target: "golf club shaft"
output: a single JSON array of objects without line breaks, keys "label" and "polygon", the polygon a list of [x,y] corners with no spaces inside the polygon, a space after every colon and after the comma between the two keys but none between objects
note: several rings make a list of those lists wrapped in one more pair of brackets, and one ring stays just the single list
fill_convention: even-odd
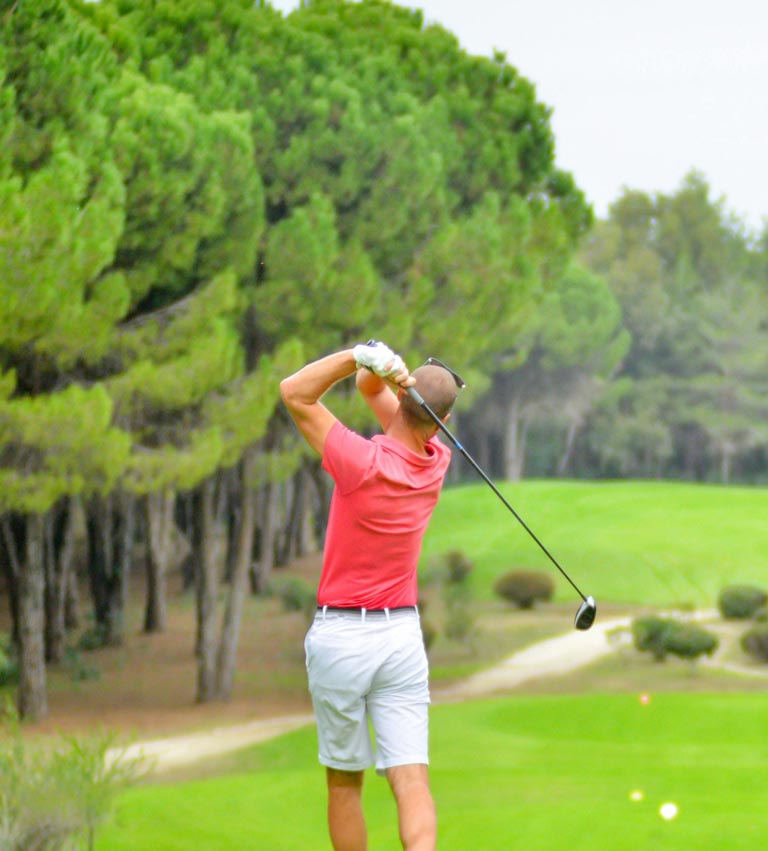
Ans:
[{"label": "golf club shaft", "polygon": [[584,601],[587,602],[587,598],[576,585],[550,552],[503,495],[492,481],[437,415],[413,387],[408,387],[407,392],[416,403],[425,410],[439,428],[443,432],[489,486],[506,507],[514,516],[531,537]]}]

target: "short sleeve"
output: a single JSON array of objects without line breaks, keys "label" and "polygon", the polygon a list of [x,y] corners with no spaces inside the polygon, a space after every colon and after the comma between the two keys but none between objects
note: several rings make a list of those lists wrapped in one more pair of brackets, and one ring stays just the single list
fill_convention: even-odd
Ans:
[{"label": "short sleeve", "polygon": [[374,443],[349,429],[337,420],[326,437],[323,458],[323,467],[331,476],[342,493],[348,493],[360,486],[367,477],[373,466],[376,452],[376,447]]}]

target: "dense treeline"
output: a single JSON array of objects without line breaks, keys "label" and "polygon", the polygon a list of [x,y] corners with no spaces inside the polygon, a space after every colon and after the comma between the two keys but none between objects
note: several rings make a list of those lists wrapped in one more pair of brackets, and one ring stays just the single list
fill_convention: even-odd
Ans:
[{"label": "dense treeline", "polygon": [[[766,249],[732,223],[695,174],[671,197],[626,193],[596,228],[583,193],[556,164],[548,109],[503,55],[469,57],[449,31],[424,24],[420,13],[379,0],[313,0],[287,18],[253,0],[27,0],[0,6],[0,556],[7,587],[20,672],[19,705],[25,718],[46,714],[46,665],[60,663],[72,635],[84,625],[82,593],[87,584],[93,618],[89,644],[122,642],[128,577],[139,570],[147,577],[145,630],[165,629],[168,572],[179,567],[197,605],[198,700],[224,699],[231,693],[244,595],[264,588],[274,567],[316,545],[329,484],[278,405],[278,379],[309,358],[374,335],[392,343],[414,364],[431,353],[453,362],[469,381],[457,422],[482,459],[505,474],[741,476],[765,470]],[[349,388],[340,388],[333,403],[343,418],[365,429],[366,412]]]},{"label": "dense treeline", "polygon": [[[466,368],[478,388],[489,364],[503,358],[532,305],[564,274],[591,214],[573,180],[555,167],[548,110],[504,57],[472,58],[440,27],[424,27],[420,14],[383,2],[314,2],[287,18],[251,0],[181,0],[84,3],[64,0],[29,0],[3,5],[0,26],[0,555],[13,615],[13,641],[20,665],[19,706],[25,718],[46,714],[46,664],[58,664],[82,613],[78,580],[86,569],[94,623],[89,644],[122,642],[128,576],[139,569],[147,576],[145,629],[164,629],[167,574],[185,551],[184,575],[197,600],[198,700],[224,699],[231,690],[243,596],[265,584],[273,566],[313,544],[309,510],[326,504],[328,485],[277,404],[277,380],[305,359],[372,335],[389,340],[413,360],[444,351]],[[335,402],[345,417],[365,426],[357,400],[343,395]]]},{"label": "dense treeline", "polygon": [[495,443],[505,451],[493,456],[497,471],[513,478],[523,474],[591,477],[665,477],[701,481],[760,483],[768,482],[768,227],[758,239],[726,210],[723,201],[714,201],[703,175],[692,171],[672,195],[625,190],[582,242],[578,256],[583,267],[607,285],[620,312],[622,326],[632,343],[616,359],[609,346],[597,347],[615,305],[590,297],[585,276],[577,287],[566,275],[560,282],[561,301],[546,301],[541,321],[525,329],[533,338],[523,364],[495,381],[493,394],[478,408],[472,420],[475,441],[486,447]]}]

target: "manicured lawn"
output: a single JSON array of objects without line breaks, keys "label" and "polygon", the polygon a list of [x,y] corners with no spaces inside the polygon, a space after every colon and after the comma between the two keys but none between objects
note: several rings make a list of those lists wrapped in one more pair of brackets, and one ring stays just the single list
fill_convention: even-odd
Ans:
[{"label": "manicured lawn", "polygon": [[[440,815],[442,851],[514,849],[553,851],[748,851],[763,847],[768,830],[768,739],[765,734],[765,694],[679,694],[661,693],[642,704],[637,694],[519,697],[434,707],[432,717],[433,784]],[[116,823],[98,838],[97,851],[222,851],[310,851],[330,849],[325,833],[323,775],[315,760],[314,731],[309,728],[241,753],[225,775],[201,781],[148,785],[127,793],[121,801]],[[371,774],[367,781],[366,799],[371,849],[393,851],[399,848],[393,808],[385,782]],[[672,822],[661,819],[658,808],[668,800],[677,804],[680,813]],[[642,793],[642,800],[631,801],[632,792]]]},{"label": "manicured lawn", "polygon": [[[723,585],[739,582],[765,584],[768,571],[768,489],[692,485],[666,482],[584,482],[528,481],[516,484],[501,483],[500,490],[585,593],[593,594],[599,602],[647,604],[693,603],[700,606],[713,606]],[[575,593],[533,541],[485,484],[472,484],[445,489],[425,539],[423,564],[426,568],[436,556],[454,548],[463,551],[476,564],[472,582],[478,599],[491,598],[494,579],[501,573],[521,567],[551,572],[557,583],[556,599],[572,599]]]}]

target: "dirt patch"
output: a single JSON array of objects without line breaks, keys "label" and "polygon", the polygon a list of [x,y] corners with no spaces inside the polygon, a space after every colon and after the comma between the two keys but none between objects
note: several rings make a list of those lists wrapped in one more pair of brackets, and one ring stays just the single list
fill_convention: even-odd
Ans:
[{"label": "dirt patch", "polygon": [[[195,603],[193,594],[174,586],[169,605],[169,620],[166,632],[151,635],[143,633],[143,589],[137,583],[128,606],[126,638],[122,646],[88,651],[71,649],[64,664],[48,669],[49,717],[25,728],[30,735],[55,733],[83,733],[99,729],[115,731],[127,737],[144,739],[311,710],[307,693],[302,642],[308,625],[305,614],[284,611],[277,598],[249,597],[243,615],[234,692],[230,702],[196,704],[197,663],[195,657]],[[316,556],[299,561],[287,571],[313,582],[319,577],[320,560]]]}]

